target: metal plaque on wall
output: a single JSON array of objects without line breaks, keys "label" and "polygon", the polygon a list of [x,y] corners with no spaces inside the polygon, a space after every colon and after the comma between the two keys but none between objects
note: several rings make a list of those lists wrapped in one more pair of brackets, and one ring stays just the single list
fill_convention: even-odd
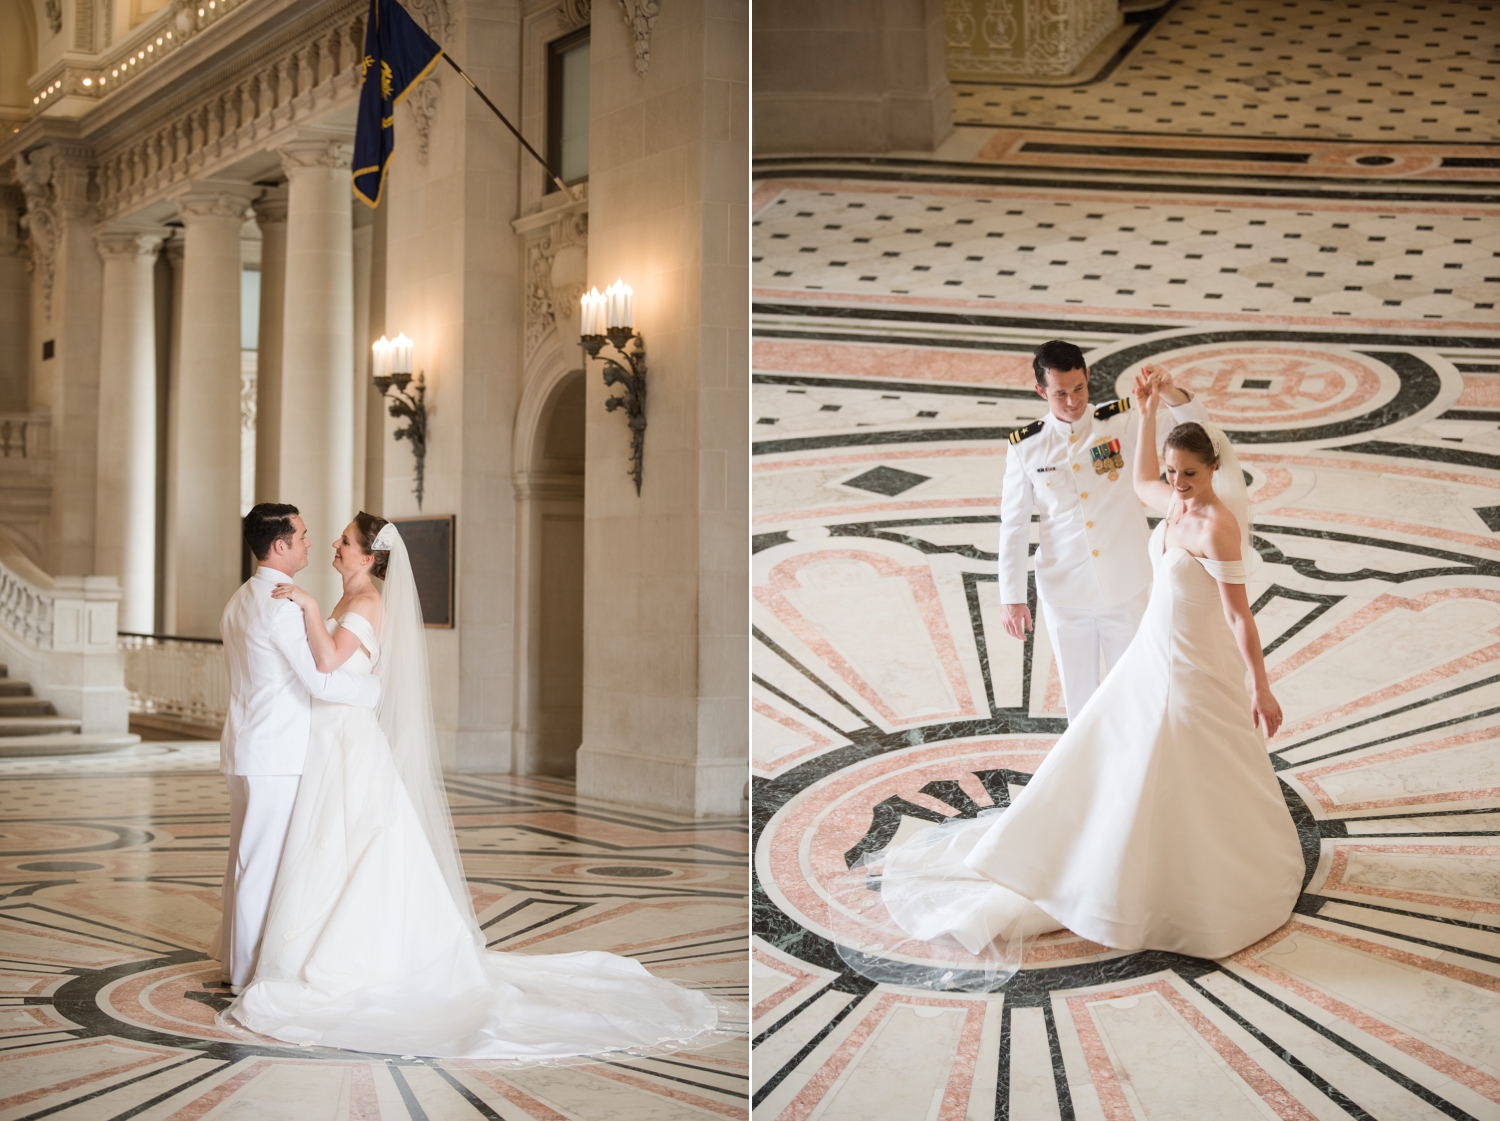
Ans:
[{"label": "metal plaque on wall", "polygon": [[454,610],[454,554],[455,515],[442,516],[393,518],[406,545],[418,590],[425,626],[429,628],[451,628],[455,627]]}]

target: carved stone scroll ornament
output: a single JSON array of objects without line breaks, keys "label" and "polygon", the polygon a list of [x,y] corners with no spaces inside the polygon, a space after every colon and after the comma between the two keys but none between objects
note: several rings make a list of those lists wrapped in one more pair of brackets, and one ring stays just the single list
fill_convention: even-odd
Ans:
[{"label": "carved stone scroll ornament", "polygon": [[525,350],[528,359],[549,332],[557,328],[558,318],[569,319],[585,288],[588,222],[587,212],[563,214],[527,247]]},{"label": "carved stone scroll ornament", "polygon": [[49,27],[54,35],[60,33],[62,29],[63,17],[61,0],[46,0],[46,12]]},{"label": "carved stone scroll ornament", "polygon": [[349,169],[354,147],[350,142],[337,140],[294,141],[279,149],[283,168],[288,173],[307,168]]},{"label": "carved stone scroll ornament", "polygon": [[661,0],[619,0],[627,24],[633,32],[635,39],[635,67],[638,75],[644,76],[649,70],[651,36],[660,13]]},{"label": "carved stone scroll ornament", "polygon": [[53,187],[53,151],[49,148],[42,148],[32,154],[29,160],[19,155],[14,164],[25,196],[27,209],[20,221],[27,232],[31,250],[30,268],[40,284],[44,317],[51,320],[57,249],[60,236],[60,217],[57,193]]},{"label": "carved stone scroll ornament", "polygon": [[565,32],[570,32],[591,23],[591,14],[592,0],[559,0],[558,7],[558,18],[561,29]]},{"label": "carved stone scroll ornament", "polygon": [[432,73],[415,87],[403,101],[409,110],[417,136],[416,152],[418,164],[423,167],[427,166],[431,128],[436,115],[441,87],[438,74]]}]

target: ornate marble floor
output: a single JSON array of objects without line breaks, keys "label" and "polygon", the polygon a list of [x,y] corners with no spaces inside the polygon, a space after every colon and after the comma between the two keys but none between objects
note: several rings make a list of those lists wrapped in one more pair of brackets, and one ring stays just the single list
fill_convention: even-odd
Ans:
[{"label": "ornate marble floor", "polygon": [[[755,548],[753,1098],[758,1119],[965,1118],[970,1121],[1500,1118],[1500,580],[1500,196],[1483,183],[1355,180],[1315,194],[1297,180],[1037,172],[945,157],[924,160],[778,160],[761,165],[755,204]],[[846,969],[832,945],[861,921],[831,910],[830,884],[853,854],[995,804],[1027,780],[1065,725],[1046,631],[1022,645],[1002,633],[996,596],[995,539],[1007,433],[1043,411],[1031,388],[1030,349],[1053,336],[1077,341],[1091,358],[1094,400],[1116,398],[1143,360],[1169,368],[1237,438],[1249,474],[1263,571],[1250,590],[1286,727],[1268,747],[1304,843],[1307,881],[1291,922],[1227,961],[1113,952],[1065,933],[1039,940],[1016,979],[995,994],[925,993],[872,983]],[[956,968],[933,946],[923,968]]]},{"label": "ornate marble floor", "polygon": [[[217,767],[217,744],[147,744],[130,755],[0,762],[0,1121],[120,1121],[432,1119],[671,1121],[745,1116],[748,1066],[742,1040],[692,1054],[548,1068],[448,1061],[406,1061],[279,1044],[215,1024],[215,1010],[227,1003],[204,951],[216,927],[227,833],[227,799]],[[565,781],[468,775],[450,780],[450,799],[479,919],[493,948],[536,952],[606,949],[636,957],[660,975],[708,985],[736,1000],[745,996],[745,832],[742,822],[697,822],[580,800]]]}]

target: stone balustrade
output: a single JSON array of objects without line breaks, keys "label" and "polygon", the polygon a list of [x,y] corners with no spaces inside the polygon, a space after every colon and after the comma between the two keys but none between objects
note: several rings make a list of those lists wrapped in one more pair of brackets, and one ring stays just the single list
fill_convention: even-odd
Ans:
[{"label": "stone balustrade", "polygon": [[138,715],[164,717],[174,722],[214,731],[223,725],[229,706],[229,686],[222,644],[208,640],[121,633],[119,640],[125,663],[125,680],[131,712]]},{"label": "stone balustrade", "polygon": [[80,720],[83,733],[127,731],[128,717],[122,657],[116,642],[117,613],[121,592],[115,577],[83,576],[48,576],[10,544],[0,545],[0,655],[11,675],[30,682],[36,695],[52,702],[59,714]]},{"label": "stone balustrade", "polygon": [[212,176],[255,149],[269,146],[282,131],[357,101],[360,80],[365,8],[355,0],[338,0],[312,25],[215,71],[213,78],[175,111],[158,118],[146,131],[132,130],[117,143],[99,150],[97,176],[99,214],[106,219],[134,211],[164,195],[176,184]]}]

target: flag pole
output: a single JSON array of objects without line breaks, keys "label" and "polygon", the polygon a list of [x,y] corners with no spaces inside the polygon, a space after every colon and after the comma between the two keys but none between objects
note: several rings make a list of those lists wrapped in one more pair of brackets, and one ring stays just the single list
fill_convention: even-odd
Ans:
[{"label": "flag pole", "polygon": [[484,102],[499,119],[515,136],[521,144],[544,168],[555,185],[566,195],[573,195],[566,184],[541,155],[534,149],[498,108],[445,50],[443,57]]}]

